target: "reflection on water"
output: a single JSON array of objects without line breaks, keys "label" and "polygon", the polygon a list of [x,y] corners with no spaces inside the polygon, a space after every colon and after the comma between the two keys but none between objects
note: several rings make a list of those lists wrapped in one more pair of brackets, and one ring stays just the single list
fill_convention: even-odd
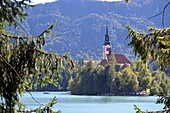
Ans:
[{"label": "reflection on water", "polygon": [[[47,104],[55,95],[58,99],[58,101],[57,105],[55,105],[54,109],[57,110],[61,110],[62,112],[63,113],[134,113],[134,112],[133,108],[134,104],[145,110],[158,110],[162,109],[163,105],[159,105],[155,104],[156,101],[158,97],[150,96],[86,96],[70,95],[69,92],[50,92],[50,94],[43,94],[43,92],[32,92],[32,94],[36,100],[42,104]],[[26,104],[28,108],[35,108],[39,106],[31,97],[28,92],[21,98],[21,102],[25,103]]]}]

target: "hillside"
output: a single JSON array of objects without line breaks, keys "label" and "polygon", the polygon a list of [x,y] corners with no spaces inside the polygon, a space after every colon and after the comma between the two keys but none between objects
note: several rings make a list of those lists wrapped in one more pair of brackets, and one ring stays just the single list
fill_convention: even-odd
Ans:
[{"label": "hillside", "polygon": [[[167,1],[155,0],[133,0],[130,4],[126,4],[123,2],[105,2],[73,0],[60,0],[53,3],[44,4],[40,4],[28,10],[27,11],[29,16],[26,21],[25,25],[28,29],[31,35],[37,35],[40,33],[51,24],[56,20],[57,24],[54,30],[56,32],[56,36],[50,36],[47,38],[47,42],[44,48],[49,51],[54,51],[60,54],[65,54],[63,53],[69,52],[74,59],[86,58],[101,59],[102,55],[102,46],[103,44],[106,25],[108,25],[110,38],[113,50],[116,53],[123,53],[130,58],[132,58],[133,54],[130,48],[127,47],[128,41],[126,40],[127,32],[126,25],[130,24],[137,29],[142,30],[146,30],[147,27],[161,27],[161,16],[157,17],[145,22],[146,19],[162,11],[163,7],[166,5]],[[168,20],[170,17],[166,11],[165,16],[165,25],[169,26],[170,24]],[[167,10],[170,10],[168,7]]]}]

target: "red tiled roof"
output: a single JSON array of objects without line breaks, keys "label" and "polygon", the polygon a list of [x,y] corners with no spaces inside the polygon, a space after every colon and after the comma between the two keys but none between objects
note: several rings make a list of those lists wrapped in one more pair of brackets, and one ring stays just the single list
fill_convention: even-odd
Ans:
[{"label": "red tiled roof", "polygon": [[108,63],[106,59],[102,59],[100,63],[98,64],[101,65],[106,65]]},{"label": "red tiled roof", "polygon": [[117,63],[121,64],[125,64],[126,63],[131,64],[131,62],[122,54],[115,54],[115,57],[117,61]]},{"label": "red tiled roof", "polygon": [[[128,66],[125,64],[131,64],[131,62],[127,59],[129,58],[127,58],[122,54],[114,54],[118,64],[124,64],[122,67],[124,68]],[[108,64],[108,63],[106,59],[102,59],[100,63],[98,64],[100,65],[104,65]]]}]

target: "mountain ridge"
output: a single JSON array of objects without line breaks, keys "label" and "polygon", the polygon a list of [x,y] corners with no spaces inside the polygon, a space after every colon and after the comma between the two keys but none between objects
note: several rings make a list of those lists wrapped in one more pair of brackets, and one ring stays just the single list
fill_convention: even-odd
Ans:
[{"label": "mountain ridge", "polygon": [[[55,21],[57,20],[57,24],[54,30],[56,32],[56,36],[48,36],[46,42],[44,49],[48,51],[53,51],[62,54],[69,52],[72,57],[77,60],[82,58],[86,59],[91,58],[98,60],[102,58],[102,47],[104,39],[106,24],[109,28],[109,33],[110,39],[114,53],[121,53],[125,54],[129,59],[134,58],[131,48],[127,47],[128,41],[126,40],[127,32],[126,25],[128,24],[132,25],[136,29],[145,31],[149,27],[161,27],[161,17],[157,17],[150,20],[146,21],[146,19],[157,13],[161,12],[163,8],[167,2],[163,1],[155,0],[149,0],[151,1],[143,0],[144,1],[139,0],[133,1],[129,4],[125,4],[124,2],[100,2],[80,1],[78,0],[74,1],[65,0],[61,0],[52,3],[40,4],[33,8],[27,10],[29,16],[28,17],[25,24],[29,29],[30,35],[37,35]],[[169,16],[166,12],[165,24],[170,25],[167,19]]]}]

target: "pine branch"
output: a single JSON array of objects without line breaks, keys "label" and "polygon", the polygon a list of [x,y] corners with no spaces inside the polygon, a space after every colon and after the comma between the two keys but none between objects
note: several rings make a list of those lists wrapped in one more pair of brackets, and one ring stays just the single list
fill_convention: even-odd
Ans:
[{"label": "pine branch", "polygon": [[43,104],[42,104],[35,99],[33,95],[32,95],[30,91],[28,91],[28,92],[33,100],[38,104],[42,106],[46,106]]}]

